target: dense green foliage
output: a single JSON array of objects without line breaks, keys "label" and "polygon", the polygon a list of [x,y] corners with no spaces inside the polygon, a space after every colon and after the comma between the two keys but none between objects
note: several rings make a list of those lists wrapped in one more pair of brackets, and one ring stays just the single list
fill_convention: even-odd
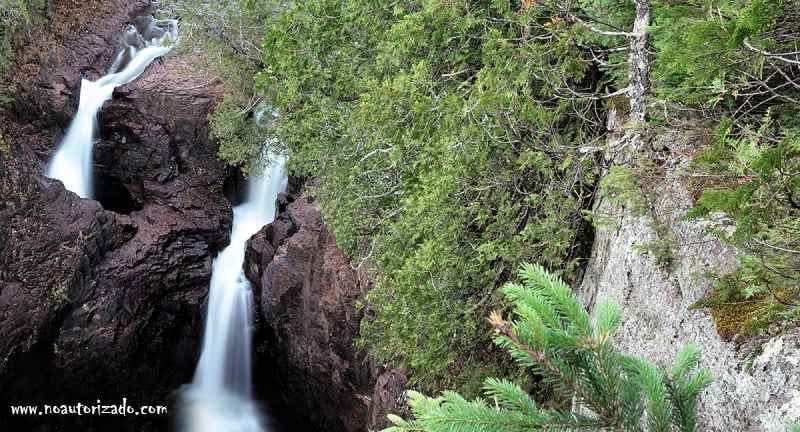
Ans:
[{"label": "dense green foliage", "polygon": [[[606,172],[605,119],[609,105],[625,115],[628,60],[626,32],[632,30],[632,0],[557,1],[345,0],[199,2],[191,0],[170,0],[168,10],[181,16],[189,49],[202,48],[203,56],[225,81],[230,92],[212,116],[212,132],[221,141],[220,157],[249,171],[266,144],[286,147],[293,174],[311,177],[327,222],[355,265],[370,272],[377,284],[362,302],[366,310],[361,343],[380,359],[406,368],[415,385],[430,389],[452,384],[464,389],[489,367],[500,375],[507,372],[486,364],[490,336],[481,319],[490,308],[509,305],[496,291],[521,262],[538,262],[571,281],[586,256],[591,234],[584,217],[590,213],[601,174],[607,173],[605,185],[634,200],[644,216],[653,205],[640,169],[653,170],[653,164],[640,155],[641,166],[615,167]],[[733,230],[717,230],[721,236],[745,252],[742,270],[721,280],[719,298],[790,299],[797,293],[793,268],[797,268],[796,173],[796,114],[800,76],[797,60],[798,8],[797,0],[653,0],[650,32],[653,87],[650,99],[651,122],[680,126],[701,116],[713,127],[727,116],[720,138],[694,167],[712,181],[692,184],[700,199],[693,215],[705,217],[723,212]],[[670,227],[651,214],[660,240],[642,247],[666,267],[672,261]],[[786,215],[777,228],[769,223],[769,213]],[[792,306],[771,308],[768,314],[790,314]],[[727,287],[736,287],[740,293],[728,297]]]},{"label": "dense green foliage", "polygon": [[[770,96],[769,87],[777,87],[780,100],[788,89],[774,64],[744,45],[746,41],[752,46],[772,49],[792,45],[797,36],[791,34],[800,25],[797,21],[798,5],[795,0],[693,0],[685,2],[661,1],[654,16],[653,42],[656,52],[652,76],[656,82],[655,90],[658,97],[696,106],[734,110],[742,106],[752,108],[766,95]],[[790,75],[796,72],[786,70]]]},{"label": "dense green foliage", "polygon": [[283,10],[268,25],[263,49],[265,68],[257,79],[269,101],[281,110],[276,137],[288,147],[294,172],[314,175],[325,218],[356,263],[367,262],[377,283],[366,299],[372,319],[364,321],[362,342],[381,358],[407,368],[421,386],[451,375],[453,364],[489,338],[480,319],[497,288],[520,262],[534,260],[571,276],[585,253],[581,210],[589,208],[598,173],[596,154],[580,147],[596,145],[604,130],[599,102],[574,95],[595,93],[600,86],[615,86],[593,64],[585,32],[566,24],[550,1],[523,10],[509,2],[408,1],[397,2],[309,0]]},{"label": "dense green foliage", "polygon": [[487,399],[468,400],[451,390],[434,399],[411,392],[411,406],[416,419],[407,421],[395,416],[390,417],[394,424],[387,432],[419,431],[436,432],[503,432],[545,430],[584,431],[601,430],[665,432],[672,431],[691,432],[697,430],[697,397],[712,380],[707,370],[696,370],[701,355],[695,347],[689,345],[679,353],[673,366],[668,370],[663,370],[647,360],[627,355],[616,349],[613,343],[613,333],[621,321],[620,311],[614,302],[600,303],[593,321],[568,285],[539,266],[524,265],[519,273],[523,284],[509,283],[502,290],[513,303],[516,320],[507,323],[498,313],[493,313],[490,320],[497,332],[496,343],[509,351],[519,364],[546,378],[562,399],[573,403],[572,409],[558,410],[541,406],[517,385],[506,380],[491,378],[486,380],[484,389]]}]

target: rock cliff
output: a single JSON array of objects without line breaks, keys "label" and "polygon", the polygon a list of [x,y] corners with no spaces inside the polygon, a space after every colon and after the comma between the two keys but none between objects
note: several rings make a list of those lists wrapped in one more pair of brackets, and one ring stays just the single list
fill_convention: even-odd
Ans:
[{"label": "rock cliff", "polygon": [[344,253],[338,248],[311,196],[302,193],[295,201],[290,195],[279,198],[279,214],[274,223],[265,227],[248,242],[245,267],[248,278],[254,283],[257,305],[256,372],[262,371],[257,384],[263,388],[269,386],[280,394],[285,406],[306,418],[319,430],[331,432],[354,432],[378,429],[386,424],[386,413],[399,410],[403,400],[405,377],[402,372],[374,364],[366,353],[354,347],[362,315],[357,301],[370,286],[370,282],[364,273],[353,269]]},{"label": "rock cliff", "polygon": [[[670,132],[656,139],[655,147],[665,150],[666,177],[654,187],[652,215],[636,216],[629,209],[616,207],[603,200],[598,203],[596,210],[610,218],[608,226],[597,230],[591,258],[583,282],[578,291],[591,311],[601,298],[614,298],[622,307],[624,320],[617,333],[617,343],[623,350],[666,364],[671,363],[679,349],[687,343],[695,343],[703,352],[701,366],[710,369],[716,381],[703,393],[699,409],[701,416],[701,430],[711,432],[735,431],[780,432],[788,430],[788,423],[800,420],[800,331],[795,329],[783,334],[776,334],[748,340],[728,341],[721,337],[709,310],[692,308],[696,302],[710,294],[713,282],[707,275],[710,271],[725,274],[736,266],[736,252],[705,232],[708,222],[684,220],[684,216],[692,206],[692,198],[687,189],[681,171],[688,161],[684,155],[701,146],[697,139],[686,133]],[[671,265],[660,264],[649,254],[642,253],[641,246],[660,238],[653,226],[653,213],[674,235]]]},{"label": "rock cliff", "polygon": [[[209,137],[207,116],[223,92],[218,79],[192,67],[193,59],[175,53],[155,62],[137,81],[117,89],[100,114],[94,162],[96,200],[82,199],[42,174],[77,108],[81,76],[96,80],[110,66],[123,26],[148,10],[149,2],[55,0],[48,3],[46,24],[29,34],[30,45],[18,55],[18,64],[9,77],[16,87],[15,101],[0,112],[0,378],[0,426],[23,430],[60,430],[66,425],[89,431],[113,428],[132,431],[170,430],[169,418],[148,420],[124,418],[8,417],[7,407],[12,404],[120,402],[124,396],[130,404],[172,405],[176,388],[191,380],[197,357],[213,256],[228,243],[232,216],[230,200],[237,200],[243,179],[216,159],[217,146]],[[364,274],[354,271],[326,228],[312,198],[301,196],[296,202],[286,195],[281,201],[279,218],[249,242],[247,272],[255,283],[258,303],[255,366],[260,396],[277,394],[317,431],[360,431],[385,425],[385,413],[401,400],[405,378],[402,372],[378,366],[354,346],[361,317],[356,301],[370,285]]]}]

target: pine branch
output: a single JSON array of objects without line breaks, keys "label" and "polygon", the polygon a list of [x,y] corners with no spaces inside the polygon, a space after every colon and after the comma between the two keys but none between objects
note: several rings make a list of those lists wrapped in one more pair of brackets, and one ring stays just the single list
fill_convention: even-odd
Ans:
[{"label": "pine branch", "polygon": [[598,404],[587,394],[582,386],[572,377],[564,373],[562,369],[556,366],[552,360],[546,355],[523,342],[512,329],[512,324],[504,320],[497,312],[493,312],[490,318],[490,322],[497,333],[513,343],[516,347],[545,368],[550,373],[558,377],[561,382],[567,385],[574,394],[582,401],[590,405],[593,410],[602,416],[609,416],[606,408]]},{"label": "pine branch", "polygon": [[612,302],[600,303],[593,325],[574,294],[560,279],[547,273],[541,266],[526,265],[519,272],[525,284],[507,284],[503,290],[515,303],[514,313],[521,319],[511,322],[506,320],[496,311],[491,313],[488,320],[497,334],[496,343],[508,351],[518,363],[544,379],[544,384],[568,397],[574,397],[577,403],[570,412],[543,409],[519,385],[504,379],[488,378],[484,384],[484,393],[488,399],[467,400],[457,393],[448,391],[438,398],[429,398],[414,392],[409,392],[412,410],[417,418],[413,422],[391,416],[393,426],[387,432],[525,432],[541,430],[575,431],[660,432],[696,432],[698,395],[712,380],[704,369],[691,376],[699,361],[699,351],[690,345],[680,352],[668,375],[647,360],[627,355],[614,349],[611,336],[621,321],[620,309]]}]

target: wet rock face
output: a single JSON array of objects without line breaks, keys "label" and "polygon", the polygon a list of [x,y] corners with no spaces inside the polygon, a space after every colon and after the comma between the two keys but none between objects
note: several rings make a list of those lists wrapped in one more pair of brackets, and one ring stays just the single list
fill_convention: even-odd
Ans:
[{"label": "wet rock face", "polygon": [[[638,217],[625,210],[600,201],[597,210],[615,218],[613,226],[598,229],[590,261],[579,294],[591,311],[603,298],[613,298],[621,305],[624,318],[616,335],[618,345],[627,352],[646,357],[661,364],[672,364],[676,354],[686,343],[693,343],[702,350],[701,367],[709,368],[716,380],[702,395],[698,409],[701,430],[712,432],[742,431],[776,432],[789,430],[787,425],[800,419],[800,329],[745,342],[728,341],[719,335],[709,311],[691,307],[713,289],[713,281],[706,276],[710,272],[725,274],[736,267],[736,252],[704,232],[704,222],[683,220],[692,205],[691,197],[684,186],[680,171],[686,160],[669,160],[667,180],[658,186],[656,212],[677,238],[673,247],[674,259],[671,266],[658,265],[651,256],[642,253],[638,246],[659,239],[648,216]],[[696,145],[691,139],[677,132],[657,138],[660,145],[679,154],[688,154],[680,150]]]},{"label": "wet rock face", "polygon": [[[38,41],[35,34],[13,77],[18,90],[16,102],[0,124],[10,147],[0,147],[0,407],[0,429],[9,422],[20,430],[49,430],[41,419],[6,419],[9,404],[119,402],[125,396],[130,404],[168,405],[177,386],[191,380],[199,349],[203,302],[207,294],[212,258],[228,241],[233,211],[223,192],[226,170],[216,157],[217,146],[209,139],[207,117],[221,93],[217,80],[191,69],[191,60],[173,56],[154,63],[138,81],[117,90],[99,118],[100,139],[94,154],[97,200],[81,200],[56,181],[43,177],[44,168],[77,106],[80,73],[95,77],[105,72],[117,48],[121,29],[147,8],[149,3],[109,1],[75,4],[65,1],[51,1],[47,11],[51,22]],[[143,421],[111,417],[87,420],[71,417],[46,419],[57,428],[60,421],[76,427],[84,420],[98,430],[112,426],[120,430],[145,431],[154,426],[165,430],[170,420],[167,416]]]},{"label": "wet rock face", "polygon": [[265,227],[248,242],[244,270],[253,283],[257,304],[257,327],[255,367],[258,388],[271,392],[278,391],[286,407],[309,421],[315,430],[352,432],[378,428],[385,425],[386,412],[395,410],[402,401],[405,378],[401,371],[389,370],[374,365],[365,353],[356,349],[355,344],[362,315],[355,303],[371,285],[363,273],[352,269],[348,260],[325,225],[312,197],[303,194],[296,200],[283,194],[279,197],[278,216],[274,223]]}]

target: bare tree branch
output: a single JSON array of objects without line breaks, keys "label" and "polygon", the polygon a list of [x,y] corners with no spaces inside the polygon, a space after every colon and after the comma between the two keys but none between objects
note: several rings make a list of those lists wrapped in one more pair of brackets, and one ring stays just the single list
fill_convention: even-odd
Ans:
[{"label": "bare tree branch", "polygon": [[762,49],[756,47],[751,44],[747,37],[743,42],[744,46],[749,49],[753,51],[761,54],[767,57],[774,58],[782,61],[788,63],[793,64],[800,65],[800,61],[791,59],[783,56],[786,54],[781,54],[771,53]]}]

